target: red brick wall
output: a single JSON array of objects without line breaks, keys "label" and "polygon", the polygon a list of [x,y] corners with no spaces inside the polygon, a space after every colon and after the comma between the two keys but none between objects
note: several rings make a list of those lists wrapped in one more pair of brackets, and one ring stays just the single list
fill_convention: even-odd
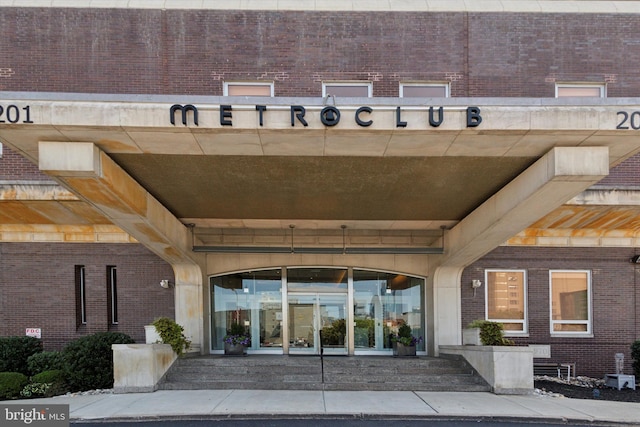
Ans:
[{"label": "red brick wall", "polygon": [[[630,351],[631,343],[640,338],[640,266],[628,260],[637,252],[632,248],[533,248],[499,247],[464,270],[461,283],[462,303],[462,321],[463,327],[475,319],[485,317],[485,304],[484,289],[485,283],[484,270],[488,268],[523,269],[527,272],[529,338],[515,338],[516,344],[551,344],[551,358],[540,362],[575,362],[578,375],[601,377],[606,373],[615,372],[615,353],[625,353],[625,370],[632,373]],[[592,271],[593,334],[593,338],[559,338],[550,336],[549,291],[549,269],[583,269]],[[480,279],[484,284],[474,298],[471,283],[471,279]]]},{"label": "red brick wall", "polygon": [[609,176],[597,183],[597,185],[612,187],[636,187],[640,188],[640,154],[636,154],[613,168],[611,168]]},{"label": "red brick wall", "polygon": [[342,79],[365,79],[374,81],[374,96],[397,96],[399,80],[452,80],[452,96],[513,97],[554,97],[554,81],[608,82],[609,97],[640,97],[640,58],[630,41],[640,24],[640,15],[623,14],[449,13],[381,12],[292,12],[119,9],[3,8],[0,24],[3,47],[3,67],[12,70],[0,79],[0,90],[120,93],[222,95],[222,80],[276,80],[275,96],[321,96],[321,80]]},{"label": "red brick wall", "polygon": [[[173,280],[173,272],[169,265],[140,245],[134,244],[96,244],[0,243],[0,319],[0,336],[24,335],[27,327],[41,328],[45,350],[57,350],[73,339],[99,331],[116,331],[128,334],[138,342],[145,343],[144,326],[160,316],[174,317],[174,303],[173,290],[162,289],[158,283],[163,279]],[[85,265],[87,324],[76,328],[74,265]],[[118,307],[119,325],[107,325],[107,265],[117,266]]]},{"label": "red brick wall", "polygon": [[25,180],[49,181],[52,179],[39,170],[37,165],[34,164],[9,148],[5,145],[2,146],[2,156],[0,156],[0,180],[10,180],[8,181]]}]

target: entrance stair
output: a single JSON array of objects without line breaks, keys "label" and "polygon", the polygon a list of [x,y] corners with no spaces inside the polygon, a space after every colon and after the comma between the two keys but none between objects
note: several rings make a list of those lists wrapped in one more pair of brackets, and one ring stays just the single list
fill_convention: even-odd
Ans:
[{"label": "entrance stair", "polygon": [[377,356],[357,356],[353,357],[335,356],[293,356],[270,355],[228,356],[209,355],[180,357],[166,374],[159,387],[164,390],[217,389],[327,390],[416,391],[490,391],[490,387],[463,358],[408,357],[404,358]]}]

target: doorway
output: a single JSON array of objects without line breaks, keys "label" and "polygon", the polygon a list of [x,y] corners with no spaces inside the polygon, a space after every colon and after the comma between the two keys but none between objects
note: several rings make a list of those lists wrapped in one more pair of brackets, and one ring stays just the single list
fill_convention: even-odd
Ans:
[{"label": "doorway", "polygon": [[289,293],[289,354],[312,354],[317,355],[321,353],[336,355],[346,355],[348,351],[347,306],[347,295],[338,293]]}]

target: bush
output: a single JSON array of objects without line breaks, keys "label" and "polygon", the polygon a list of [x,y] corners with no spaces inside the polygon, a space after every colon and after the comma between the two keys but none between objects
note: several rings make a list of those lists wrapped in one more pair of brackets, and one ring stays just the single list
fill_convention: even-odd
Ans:
[{"label": "bush", "polygon": [[28,358],[32,355],[43,351],[42,342],[38,338],[23,336],[17,337],[0,337],[0,372],[19,372],[25,375],[29,375]]},{"label": "bush", "polygon": [[638,341],[633,342],[631,346],[631,356],[633,360],[633,364],[634,374],[637,378],[640,378],[640,340],[636,340]]},{"label": "bush", "polygon": [[162,317],[154,320],[153,324],[161,338],[163,343],[171,345],[172,349],[180,356],[184,351],[189,349],[191,342],[183,335],[184,328],[173,320],[167,317]]},{"label": "bush", "polygon": [[20,396],[28,398],[35,397],[44,397],[48,391],[51,387],[51,384],[47,383],[30,383],[25,386],[20,392]]},{"label": "bush", "polygon": [[22,390],[21,395],[25,397],[34,397],[39,396],[50,397],[63,394],[69,391],[66,382],[63,370],[48,370],[33,376],[30,383]]},{"label": "bush", "polygon": [[16,372],[0,372],[0,399],[14,399],[20,397],[20,393],[23,389],[28,383],[28,377],[22,373]]},{"label": "bush", "polygon": [[112,344],[131,344],[135,341],[124,333],[100,332],[76,340],[68,344],[63,351],[63,356],[65,364],[64,373],[66,379],[71,390],[76,391],[111,388],[113,387],[113,365]]},{"label": "bush", "polygon": [[53,351],[46,351],[31,355],[27,361],[29,373],[35,375],[45,371],[58,370],[62,370],[64,367],[64,360],[61,352]]},{"label": "bush", "polygon": [[504,337],[503,325],[501,323],[485,320],[475,320],[468,326],[471,328],[480,328],[480,338],[483,345],[490,346],[509,346],[514,344],[513,341]]}]

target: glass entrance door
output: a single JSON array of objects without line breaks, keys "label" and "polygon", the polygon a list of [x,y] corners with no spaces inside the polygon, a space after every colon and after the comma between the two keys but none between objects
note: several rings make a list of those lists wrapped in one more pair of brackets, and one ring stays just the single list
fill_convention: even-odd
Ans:
[{"label": "glass entrance door", "polygon": [[289,293],[289,354],[320,354],[321,347],[325,354],[346,355],[348,350],[347,320],[347,294],[310,293]]}]

